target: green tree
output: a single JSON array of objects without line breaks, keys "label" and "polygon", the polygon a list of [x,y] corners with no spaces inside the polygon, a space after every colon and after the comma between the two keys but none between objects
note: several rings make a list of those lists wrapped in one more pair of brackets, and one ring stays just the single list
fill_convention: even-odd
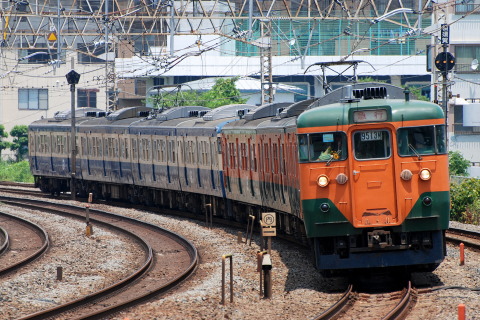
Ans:
[{"label": "green tree", "polygon": [[430,101],[429,98],[423,95],[422,96],[422,92],[421,88],[412,86],[413,87],[406,87],[414,97],[416,97],[417,100],[424,101]]},{"label": "green tree", "polygon": [[475,179],[469,178],[464,180],[460,183],[451,183],[450,187],[451,207],[451,219],[457,221],[469,223],[473,220],[478,219],[478,200],[480,196],[480,179]]},{"label": "green tree", "polygon": [[196,91],[180,91],[173,93],[168,93],[160,95],[152,95],[149,99],[153,104],[154,108],[157,109],[170,108],[180,106],[198,106],[202,105],[200,94]]},{"label": "green tree", "polygon": [[16,161],[23,161],[28,153],[28,127],[25,125],[15,125],[9,134],[13,137],[13,142],[10,147],[10,151],[11,150],[16,152]]},{"label": "green tree", "polygon": [[11,144],[11,143],[7,141],[3,141],[3,139],[8,137],[8,133],[5,130],[5,129],[4,125],[0,125],[0,160],[2,151],[8,148],[10,148]]},{"label": "green tree", "polygon": [[241,99],[240,91],[236,88],[235,83],[238,79],[238,77],[233,78],[221,78],[217,79],[215,84],[212,89],[204,93],[201,97],[203,101],[203,106],[211,108],[216,108],[220,106],[231,104],[241,104],[245,103],[248,99]]},{"label": "green tree", "polygon": [[238,79],[238,77],[233,78],[221,78],[217,79],[215,85],[210,90],[203,93],[194,90],[186,91],[179,91],[158,95],[152,95],[149,99],[153,104],[156,109],[168,108],[180,106],[201,106],[208,107],[212,109],[221,106],[231,104],[240,104],[245,103],[248,99],[242,99],[240,95],[240,91],[236,88],[235,83]]},{"label": "green tree", "polygon": [[468,174],[467,169],[471,166],[470,161],[466,160],[459,151],[449,151],[449,167],[450,175],[454,175],[467,176]]}]

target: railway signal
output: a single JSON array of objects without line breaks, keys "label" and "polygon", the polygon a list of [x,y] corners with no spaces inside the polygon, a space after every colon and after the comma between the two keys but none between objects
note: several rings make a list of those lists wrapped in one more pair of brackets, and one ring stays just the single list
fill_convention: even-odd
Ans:
[{"label": "railway signal", "polygon": [[449,71],[455,66],[455,57],[449,52],[444,51],[446,52],[440,52],[435,59],[435,65],[437,69],[444,72]]}]

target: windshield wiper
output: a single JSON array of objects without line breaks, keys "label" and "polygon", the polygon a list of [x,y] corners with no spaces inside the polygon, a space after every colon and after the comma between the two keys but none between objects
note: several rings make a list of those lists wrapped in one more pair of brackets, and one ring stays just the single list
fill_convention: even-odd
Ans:
[{"label": "windshield wiper", "polygon": [[[331,158],[327,161],[326,166],[329,166],[330,164],[334,159],[334,155],[332,154],[331,153]],[[338,157],[339,155],[340,157],[341,151],[340,149],[337,153]]]},{"label": "windshield wiper", "polygon": [[407,145],[409,146],[409,147],[418,158],[418,160],[422,160],[422,157],[421,156],[413,146],[412,144]]}]

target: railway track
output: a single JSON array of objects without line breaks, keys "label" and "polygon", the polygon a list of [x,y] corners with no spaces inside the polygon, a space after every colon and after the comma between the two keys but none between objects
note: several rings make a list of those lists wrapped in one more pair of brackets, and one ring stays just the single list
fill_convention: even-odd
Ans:
[{"label": "railway track", "polygon": [[4,213],[0,211],[0,221],[2,237],[3,240],[0,248],[0,252],[3,253],[0,257],[0,277],[10,272],[17,270],[41,256],[49,247],[49,241],[47,233],[39,226],[27,220]]},{"label": "railway track", "polygon": [[[416,302],[417,292],[412,286],[409,280],[403,290],[386,294],[368,294],[356,292],[352,283],[349,285],[346,291],[338,301],[328,309],[314,318],[314,320],[352,319],[376,319],[389,320],[404,319]],[[398,301],[396,304],[391,301]]]},{"label": "railway track", "polygon": [[[24,187],[17,189],[12,188],[11,186],[0,184],[0,192],[4,192],[12,194],[17,194],[25,196],[26,195],[43,198],[48,198],[52,196],[44,193],[43,193],[38,189],[36,189],[32,187]],[[62,195],[61,195],[61,197],[66,197]]]},{"label": "railway track", "polygon": [[446,239],[449,241],[456,243],[463,243],[467,246],[474,249],[480,250],[480,233],[463,229],[456,228],[450,227],[447,231],[446,235]]},{"label": "railway track", "polygon": [[[48,309],[24,316],[18,319],[41,319],[58,317],[72,319],[90,319],[108,316],[123,309],[164,293],[177,285],[183,280],[193,273],[198,262],[198,255],[195,247],[187,240],[176,234],[156,226],[137,220],[98,210],[90,210],[90,220],[93,225],[102,225],[128,234],[142,244],[146,252],[144,264],[127,277],[104,289],[79,299]],[[4,203],[31,209],[45,211],[55,214],[85,220],[85,208],[67,205],[54,204],[44,201],[6,197],[0,195],[0,201]]]}]

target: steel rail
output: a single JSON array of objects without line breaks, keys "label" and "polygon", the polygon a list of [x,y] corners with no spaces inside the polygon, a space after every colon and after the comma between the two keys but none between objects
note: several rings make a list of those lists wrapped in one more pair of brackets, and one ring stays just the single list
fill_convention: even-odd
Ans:
[{"label": "steel rail", "polygon": [[42,228],[36,224],[32,222],[19,217],[14,216],[0,211],[0,215],[6,216],[10,219],[16,220],[26,225],[35,232],[39,235],[43,243],[41,247],[30,255],[29,256],[10,265],[0,269],[0,277],[10,272],[20,268],[30,263],[39,257],[46,252],[50,245],[50,244],[47,232]]},{"label": "steel rail", "polygon": [[1,238],[3,238],[4,239],[1,245],[0,246],[0,255],[4,253],[8,248],[10,243],[9,240],[9,236],[7,231],[0,226],[0,234],[2,234]]},{"label": "steel rail", "polygon": [[322,313],[314,317],[313,320],[325,320],[334,319],[342,313],[354,302],[356,295],[353,289],[353,285],[349,284],[348,288],[341,298],[333,305],[328,309]]},{"label": "steel rail", "polygon": [[[479,232],[462,229],[456,228],[449,228],[447,231],[446,235],[446,239],[451,242],[459,244],[460,243],[464,243],[466,246],[477,249],[480,249],[480,234]],[[456,237],[457,236],[463,237],[463,239]]]},{"label": "steel rail", "polygon": [[[190,257],[190,264],[184,271],[173,279],[151,291],[139,295],[132,299],[97,310],[87,315],[83,315],[81,319],[92,319],[108,315],[165,292],[177,285],[193,273],[198,263],[198,253],[195,247],[186,239],[168,230],[146,222],[112,213],[99,210],[90,209],[90,221],[98,225],[102,225],[119,230],[138,240],[148,251],[147,259],[141,267],[128,277],[104,289],[86,296],[82,298],[74,300],[62,305],[25,316],[19,319],[23,320],[30,319],[42,319],[60,315],[94,302],[98,301],[106,296],[110,296],[122,291],[130,284],[141,278],[149,272],[154,267],[154,255],[153,250],[149,244],[137,235],[116,225],[110,224],[101,220],[102,218],[126,221],[138,225],[143,225],[158,232],[174,240],[185,248]],[[62,204],[53,204],[65,210],[50,208],[51,202],[46,205],[43,201],[28,199],[23,199],[0,196],[2,202],[15,205],[22,202],[22,206],[49,212],[65,216],[70,215],[80,219],[84,218],[83,213],[85,209],[81,207]],[[65,209],[78,211],[80,213],[67,213]],[[98,218],[94,217],[98,214]]]},{"label": "steel rail", "polygon": [[400,301],[386,316],[381,319],[383,320],[387,320],[402,319],[408,314],[409,310],[416,301],[416,290],[412,289],[411,281],[408,281],[407,288],[403,290],[403,295]]}]

